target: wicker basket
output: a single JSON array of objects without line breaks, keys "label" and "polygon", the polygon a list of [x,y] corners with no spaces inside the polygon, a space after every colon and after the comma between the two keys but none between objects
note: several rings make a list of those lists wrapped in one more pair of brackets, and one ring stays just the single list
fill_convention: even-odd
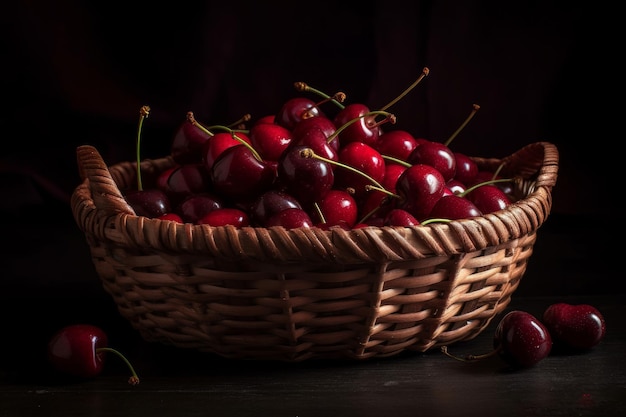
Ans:
[{"label": "wicker basket", "polygon": [[[524,274],[536,240],[536,232],[549,215],[552,202],[551,192],[557,178],[559,154],[554,144],[537,141],[502,159],[472,157],[481,168],[494,170],[503,163],[502,176],[519,178],[514,185],[521,198],[505,209],[478,218],[411,227],[371,227],[347,231],[343,230],[217,227],[178,223],[136,216],[120,192],[136,184],[136,164],[127,161],[108,167],[96,149],[86,145],[76,149],[81,182],[72,195],[72,212],[89,245],[96,272],[121,313],[145,340],[217,354],[226,358],[298,361],[314,358],[363,359],[395,355],[404,351],[424,352],[432,348],[474,338],[506,307]],[[173,165],[169,156],[161,159],[142,161],[142,172],[153,175]]]}]

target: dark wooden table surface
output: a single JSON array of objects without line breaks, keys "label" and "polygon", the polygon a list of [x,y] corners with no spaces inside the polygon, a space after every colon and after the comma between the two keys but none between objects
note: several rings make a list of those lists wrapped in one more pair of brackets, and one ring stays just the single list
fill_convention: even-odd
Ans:
[{"label": "dark wooden table surface", "polygon": [[[626,345],[625,306],[620,296],[585,297],[584,301],[595,304],[605,315],[608,331],[605,339],[592,350],[584,353],[551,355],[531,369],[510,372],[498,357],[478,362],[460,362],[443,355],[439,350],[357,362],[307,362],[294,364],[227,360],[205,354],[146,344],[129,333],[121,344],[140,375],[141,383],[136,386],[127,385],[128,370],[110,358],[103,376],[84,382],[62,381],[23,365],[28,359],[22,355],[5,376],[0,392],[0,416],[116,416],[135,415],[208,416],[341,416],[498,416],[626,416]],[[493,330],[489,328],[474,340],[453,345],[449,348],[454,354],[483,353],[490,349]],[[509,306],[537,314],[557,297],[518,298]],[[558,298],[559,301],[579,302],[580,298]]]},{"label": "dark wooden table surface", "polygon": [[[121,317],[99,283],[89,259],[86,244],[68,217],[57,222],[15,222],[21,230],[13,235],[13,247],[3,250],[8,268],[0,287],[0,323],[3,332],[0,347],[0,417],[59,416],[136,416],[141,415],[204,416],[279,416],[291,417],[326,416],[348,417],[389,416],[595,416],[606,417],[626,415],[626,310],[621,282],[624,278],[609,250],[593,244],[604,229],[589,222],[583,229],[577,219],[563,221],[557,217],[542,230],[528,270],[508,309],[523,309],[538,316],[554,301],[594,304],[607,318],[607,337],[591,351],[578,354],[553,354],[531,369],[510,372],[499,358],[470,363],[453,360],[437,350],[362,361],[317,361],[286,363],[228,360],[208,354],[147,343]],[[80,321],[102,326],[109,333],[110,345],[123,352],[133,363],[142,380],[138,386],[127,385],[128,371],[123,363],[110,356],[102,376],[82,383],[64,379],[50,370],[44,358],[44,347],[50,334],[64,324]],[[451,346],[449,351],[460,356],[490,351],[496,320],[476,339]],[[581,252],[595,256],[594,261],[586,261]],[[590,251],[606,254],[603,258]]]}]

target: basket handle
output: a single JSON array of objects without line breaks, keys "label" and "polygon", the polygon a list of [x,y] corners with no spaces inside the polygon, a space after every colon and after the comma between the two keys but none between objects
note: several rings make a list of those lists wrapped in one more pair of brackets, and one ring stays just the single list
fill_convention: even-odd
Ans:
[{"label": "basket handle", "polygon": [[134,209],[129,205],[116,184],[106,164],[97,149],[90,145],[81,145],[76,150],[79,174],[82,180],[86,181],[92,196],[95,206],[107,215],[125,214],[136,215]]}]

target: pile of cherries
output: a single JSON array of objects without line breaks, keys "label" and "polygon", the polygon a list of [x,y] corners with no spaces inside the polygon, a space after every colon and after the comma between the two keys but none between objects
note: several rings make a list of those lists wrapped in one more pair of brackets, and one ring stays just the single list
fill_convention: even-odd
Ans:
[{"label": "pile of cherries", "polygon": [[561,353],[578,353],[590,350],[598,344],[604,338],[606,331],[606,323],[604,317],[596,307],[588,304],[572,304],[561,302],[549,305],[543,313],[541,320],[526,311],[514,310],[509,312],[501,319],[496,328],[493,339],[493,350],[485,354],[479,355],[469,355],[463,358],[452,355],[448,351],[447,346],[442,347],[442,351],[448,356],[464,361],[474,361],[497,355],[501,358],[512,368],[518,369],[532,367],[557,350]]},{"label": "pile of cherries", "polygon": [[[483,172],[471,158],[450,148],[450,143],[480,107],[474,104],[468,118],[445,143],[417,137],[404,130],[390,128],[396,121],[395,116],[385,110],[394,102],[375,112],[362,103],[343,104],[346,95],[340,93],[330,96],[302,83],[294,83],[300,94],[286,101],[277,112],[258,119],[246,126],[252,120],[249,115],[230,125],[203,126],[190,111],[172,139],[171,155],[176,165],[161,173],[144,188],[138,168],[138,189],[124,190],[125,198],[138,215],[196,224],[266,227],[281,226],[290,229],[298,227],[343,228],[347,230],[365,226],[408,226],[480,216],[507,207],[511,202],[512,179],[499,178],[496,172]],[[139,159],[141,124],[149,113],[149,106],[141,109],[140,129],[137,139],[137,163]],[[321,98],[318,102],[309,98],[314,93]]]}]

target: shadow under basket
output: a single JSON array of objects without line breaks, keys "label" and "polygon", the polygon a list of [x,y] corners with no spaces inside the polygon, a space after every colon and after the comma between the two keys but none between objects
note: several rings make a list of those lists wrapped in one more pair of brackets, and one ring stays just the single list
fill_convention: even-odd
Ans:
[{"label": "shadow under basket", "polygon": [[[295,361],[317,358],[358,359],[393,356],[407,350],[420,352],[476,337],[508,305],[525,272],[540,227],[548,217],[552,203],[552,188],[556,184],[559,154],[555,146],[548,142],[530,143],[504,159],[472,157],[482,169],[494,171],[502,164],[501,177],[512,178],[518,199],[505,209],[476,218],[411,227],[369,227],[351,230],[310,228],[296,229],[194,225],[137,216],[125,200],[122,191],[136,185],[136,163],[124,162],[108,167],[95,147],[84,145],[77,148],[78,167],[82,180],[72,195],[71,209],[78,225],[84,233],[97,274],[121,313],[146,341],[213,353],[226,358]],[[142,175],[154,175],[174,165],[171,157],[141,161]]]}]

